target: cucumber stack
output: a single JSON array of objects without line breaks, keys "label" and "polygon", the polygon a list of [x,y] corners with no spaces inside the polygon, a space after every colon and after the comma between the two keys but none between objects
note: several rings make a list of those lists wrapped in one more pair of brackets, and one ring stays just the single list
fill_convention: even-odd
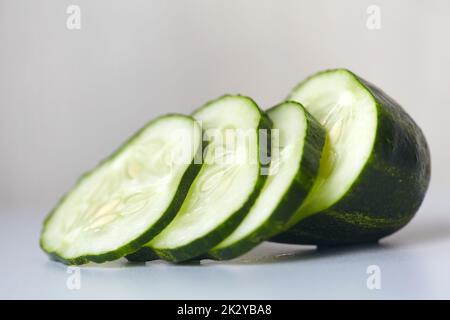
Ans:
[{"label": "cucumber stack", "polygon": [[45,220],[40,242],[42,249],[52,257],[67,264],[110,261],[125,256],[132,261],[146,261],[161,258],[175,263],[197,258],[229,259],[239,256],[266,240],[303,244],[330,245],[375,241],[398,230],[411,220],[423,201],[430,179],[430,156],[426,141],[419,127],[399,105],[379,89],[347,70],[338,69],[321,72],[307,79],[297,86],[286,101],[264,112],[248,97],[227,95],[212,101],[195,111],[192,116],[170,115],[160,117],[150,122],[108,158],[82,177],[60,201]]}]

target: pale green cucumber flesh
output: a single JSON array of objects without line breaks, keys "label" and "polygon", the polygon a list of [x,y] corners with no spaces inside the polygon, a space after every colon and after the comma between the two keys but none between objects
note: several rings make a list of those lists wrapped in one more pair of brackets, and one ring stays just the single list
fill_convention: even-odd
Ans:
[{"label": "pale green cucumber flesh", "polygon": [[100,262],[113,260],[135,251],[161,231],[172,219],[184,200],[190,184],[200,169],[200,165],[193,163],[197,153],[201,152],[202,138],[201,128],[193,118],[181,115],[168,115],[153,120],[136,134],[117,151],[91,171],[80,178],[74,188],[64,196],[45,220],[40,242],[43,250],[56,259],[69,264],[81,264],[89,261]]}]

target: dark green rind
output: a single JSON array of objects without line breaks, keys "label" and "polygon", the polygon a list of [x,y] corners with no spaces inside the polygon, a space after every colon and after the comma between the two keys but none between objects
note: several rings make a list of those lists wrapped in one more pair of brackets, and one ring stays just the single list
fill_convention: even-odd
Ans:
[{"label": "dark green rind", "polygon": [[[163,230],[171,221],[175,216],[182,204],[192,182],[195,178],[201,168],[202,164],[198,164],[193,161],[183,175],[178,188],[171,202],[166,211],[162,214],[160,219],[147,230],[131,242],[112,251],[101,254],[88,254],[83,256],[72,258],[66,258],[60,255],[56,252],[52,252],[46,249],[41,237],[40,242],[40,246],[44,252],[46,252],[50,258],[68,265],[80,265],[90,262],[101,263],[116,260],[139,249],[147,243]],[[74,190],[83,180],[89,176],[99,167],[105,163],[112,160],[127,148],[126,147],[136,139],[147,128],[157,121],[167,117],[189,117],[181,114],[169,114],[156,118],[148,123],[130,138],[117,150],[110,156],[100,162],[97,166],[80,177],[71,190]],[[72,192],[70,191],[62,197],[55,207],[49,214],[44,221],[41,235],[45,230],[46,225],[56,210]],[[202,149],[200,146],[198,152]]]},{"label": "dark green rind", "polygon": [[299,169],[283,197],[279,200],[278,204],[272,213],[262,225],[247,236],[226,247],[220,248],[214,248],[209,252],[209,256],[214,259],[221,260],[231,259],[239,256],[249,251],[262,242],[283,231],[287,223],[302,203],[312,186],[316,178],[319,168],[321,155],[325,140],[326,134],[325,129],[305,110],[301,104],[291,101],[287,101],[276,106],[266,111],[270,119],[270,111],[287,103],[294,104],[301,108],[306,116],[307,128],[304,143],[302,157],[299,164]]},{"label": "dark green rind", "polygon": [[158,260],[159,258],[153,251],[151,248],[143,246],[139,250],[134,253],[126,255],[125,257],[128,261],[133,262],[143,262],[155,260]]},{"label": "dark green rind", "polygon": [[[200,256],[202,257],[211,249],[230,235],[245,217],[256,200],[267,178],[267,175],[259,175],[258,179],[252,192],[249,196],[247,200],[240,209],[235,212],[223,223],[204,236],[189,243],[189,244],[173,249],[166,249],[162,250],[153,248],[150,251],[146,250],[138,253],[143,262],[152,260],[155,254],[159,257],[165,260],[176,263],[186,261]],[[266,129],[269,136],[272,124],[269,118],[261,111],[257,105],[251,98],[239,95],[239,97],[247,99],[261,113],[261,119],[258,127],[254,130]],[[225,95],[209,102],[195,111],[194,113],[212,104],[221,99],[234,97],[230,95]],[[268,150],[260,150],[259,159],[266,151],[270,156],[270,145]],[[267,140],[270,142],[270,135]],[[145,255],[147,251],[148,256]],[[264,164],[269,166],[270,164]]]},{"label": "dark green rind", "polygon": [[348,71],[372,96],[376,102],[378,125],[372,153],[359,176],[354,182],[347,193],[336,203],[329,208],[306,218],[300,221],[289,230],[271,239],[276,242],[321,245],[333,245],[350,244],[376,241],[393,233],[405,226],[414,216],[418,210],[425,196],[429,184],[431,172],[429,151],[427,143],[421,130],[411,117],[406,113],[400,105],[378,88]]}]

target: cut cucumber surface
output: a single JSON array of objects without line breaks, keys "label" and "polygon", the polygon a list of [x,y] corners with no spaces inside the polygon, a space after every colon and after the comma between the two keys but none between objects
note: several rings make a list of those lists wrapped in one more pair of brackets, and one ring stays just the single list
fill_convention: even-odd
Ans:
[{"label": "cut cucumber surface", "polygon": [[268,175],[261,174],[262,167],[261,162],[263,154],[270,150],[270,146],[265,145],[271,140],[261,141],[260,136],[260,131],[270,135],[271,123],[260,110],[254,101],[249,98],[241,96],[224,96],[207,104],[194,112],[193,116],[201,123],[209,144],[204,152],[203,165],[201,170],[191,186],[188,195],[175,219],[157,236],[141,250],[132,255],[128,256],[129,260],[138,261],[153,260],[155,252],[160,258],[174,262],[180,262],[203,255],[229,235],[241,222],[255,201]]},{"label": "cut cucumber surface", "polygon": [[288,224],[289,230],[272,239],[281,242],[307,244],[332,245],[375,241],[398,230],[410,221],[422,203],[430,181],[430,157],[428,147],[422,131],[402,107],[378,88],[345,69],[338,69],[321,72],[307,79],[294,89],[288,99],[301,102],[307,109],[327,130],[328,134],[319,171],[319,176],[306,200]]},{"label": "cut cucumber surface", "polygon": [[80,178],[72,190],[63,197],[44,222],[40,243],[44,251],[54,258],[68,264],[82,264],[89,261],[102,262],[113,260],[135,251],[154,237],[171,221],[180,208],[192,182],[202,166],[196,163],[195,158],[202,149],[202,134],[200,126],[193,118],[181,115],[168,115],[153,120],[137,133],[112,155],[100,163],[97,167]]},{"label": "cut cucumber surface", "polygon": [[326,136],[324,128],[297,102],[286,102],[270,109],[266,113],[273,122],[271,161],[268,178],[257,200],[246,217],[234,232],[210,251],[209,255],[216,259],[230,259],[238,256],[248,251],[263,241],[284,230],[285,225],[299,207],[305,198],[315,179],[318,171],[322,150]]}]

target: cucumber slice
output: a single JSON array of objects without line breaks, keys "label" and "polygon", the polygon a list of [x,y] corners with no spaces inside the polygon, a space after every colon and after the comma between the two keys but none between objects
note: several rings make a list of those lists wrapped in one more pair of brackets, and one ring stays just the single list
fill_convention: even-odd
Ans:
[{"label": "cucumber slice", "polygon": [[282,231],[288,221],[296,211],[304,200],[316,177],[325,140],[325,129],[297,102],[286,102],[270,109],[266,113],[273,122],[272,139],[272,160],[270,166],[268,179],[263,188],[257,200],[244,220],[232,234],[210,251],[210,256],[217,259],[230,259],[238,256],[248,251],[263,241]]},{"label": "cucumber slice", "polygon": [[422,203],[430,181],[430,157],[428,147],[422,131],[401,106],[379,89],[347,70],[339,69],[321,72],[307,79],[294,89],[289,99],[301,102],[316,119],[329,131],[319,171],[319,176],[306,200],[288,224],[289,230],[273,239],[274,241],[305,244],[332,245],[375,241],[400,229],[410,221]]},{"label": "cucumber slice", "polygon": [[209,144],[204,153],[204,164],[199,174],[192,184],[187,197],[175,219],[157,236],[141,250],[127,257],[133,261],[144,261],[154,259],[154,253],[166,260],[174,262],[180,262],[203,255],[224,239],[236,228],[246,215],[256,199],[268,175],[261,174],[261,167],[262,153],[267,152],[264,147],[266,141],[261,141],[259,135],[261,129],[269,135],[271,123],[260,110],[254,101],[247,97],[239,96],[224,96],[207,104],[194,112],[194,116],[202,125]]},{"label": "cucumber slice", "polygon": [[135,251],[154,237],[170,222],[180,208],[190,186],[201,166],[194,161],[196,154],[202,150],[202,134],[200,126],[193,118],[180,115],[168,115],[153,120],[137,133],[117,151],[101,163],[93,170],[82,176],[71,191],[65,195],[56,207],[45,220],[40,242],[42,249],[54,258],[68,264],[81,264],[91,261],[99,263],[116,259]]}]

